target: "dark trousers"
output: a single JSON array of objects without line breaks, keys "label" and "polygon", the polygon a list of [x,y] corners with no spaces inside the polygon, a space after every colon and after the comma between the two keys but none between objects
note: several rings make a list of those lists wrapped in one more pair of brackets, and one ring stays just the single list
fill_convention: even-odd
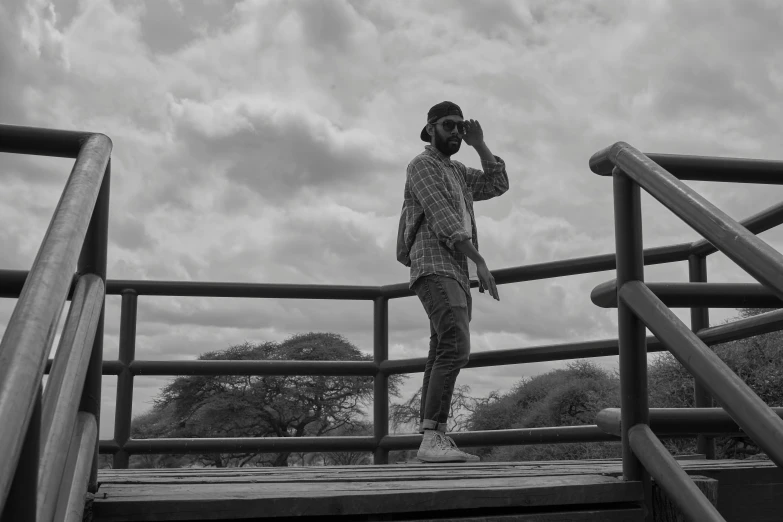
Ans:
[{"label": "dark trousers", "polygon": [[437,275],[427,275],[418,279],[414,284],[413,289],[422,303],[430,322],[430,338],[428,359],[425,367],[420,409],[420,433],[427,429],[437,429],[445,432],[450,410],[451,400],[457,377],[461,369],[468,363],[470,351],[470,341],[469,326],[472,314],[472,298],[454,278]]}]

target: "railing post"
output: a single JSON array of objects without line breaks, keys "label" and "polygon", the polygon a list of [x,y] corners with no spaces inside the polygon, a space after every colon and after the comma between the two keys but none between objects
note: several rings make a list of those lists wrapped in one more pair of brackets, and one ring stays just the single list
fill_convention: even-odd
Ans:
[{"label": "railing post", "polygon": [[39,386],[35,404],[25,437],[20,456],[5,506],[0,514],[0,520],[17,521],[37,521],[37,514],[38,473],[40,458],[42,407],[42,386]]},{"label": "railing post", "polygon": [[130,437],[132,414],[132,402],[134,378],[130,370],[130,365],[135,358],[135,348],[137,317],[137,293],[131,289],[124,289],[122,293],[122,299],[119,342],[119,360],[122,364],[122,369],[118,376],[116,396],[114,438],[120,449],[113,457],[113,469],[127,469],[129,465],[129,453],[123,449]]},{"label": "railing post", "polygon": [[[707,282],[707,275],[706,256],[691,255],[688,259],[689,269],[689,279],[691,283],[703,282]],[[709,327],[709,309],[704,307],[691,308],[691,327],[692,331],[698,333],[698,331]],[[694,377],[694,406],[698,408],[706,408],[713,407],[713,400],[707,389],[699,382]],[[715,459],[715,443],[714,438],[699,434],[697,437],[697,453],[705,455],[707,459]]]},{"label": "railing post", "polygon": [[[79,275],[91,273],[101,277],[106,283],[110,181],[111,159],[107,164],[101,187],[93,212],[79,259],[77,271]],[[94,415],[100,433],[100,414],[105,306],[105,297],[97,327],[80,404],[79,411],[83,411]],[[95,451],[88,486],[88,491],[94,494],[97,490],[98,446],[98,437],[96,437]]]},{"label": "railing post", "polygon": [[[641,481],[645,482],[645,492],[649,491],[649,477],[638,458],[634,455],[629,443],[628,430],[636,424],[648,424],[649,412],[648,408],[646,330],[644,325],[618,296],[619,364],[620,368],[623,475],[625,480]],[[617,281],[618,293],[626,282],[635,280],[644,281],[644,271],[640,191],[640,187],[619,169],[615,168],[613,172],[614,211],[616,243]]]},{"label": "railing post", "polygon": [[[389,409],[388,376],[379,370],[374,376],[374,394],[373,423],[376,448],[374,454],[374,464],[388,464],[388,450],[379,447],[381,440],[388,435],[389,425]],[[374,363],[379,366],[388,359],[388,297],[375,297],[374,302]]]}]

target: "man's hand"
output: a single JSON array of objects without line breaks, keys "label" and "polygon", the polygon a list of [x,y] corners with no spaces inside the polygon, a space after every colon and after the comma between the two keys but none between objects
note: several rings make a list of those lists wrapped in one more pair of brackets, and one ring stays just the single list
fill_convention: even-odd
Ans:
[{"label": "man's hand", "polygon": [[470,119],[468,120],[464,120],[465,129],[465,133],[462,140],[471,147],[475,147],[484,142],[484,137],[482,128],[477,120]]},{"label": "man's hand", "polygon": [[495,281],[486,264],[487,263],[477,264],[477,275],[481,284],[488,290],[491,296],[495,299],[499,301],[499,296]]}]

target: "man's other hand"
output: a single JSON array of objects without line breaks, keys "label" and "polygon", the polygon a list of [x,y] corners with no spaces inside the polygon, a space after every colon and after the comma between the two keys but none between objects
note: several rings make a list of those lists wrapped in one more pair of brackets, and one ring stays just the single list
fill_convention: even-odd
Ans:
[{"label": "man's other hand", "polygon": [[487,263],[482,263],[477,266],[477,275],[481,284],[488,290],[491,296],[495,299],[499,301],[499,296],[495,281],[486,264]]}]

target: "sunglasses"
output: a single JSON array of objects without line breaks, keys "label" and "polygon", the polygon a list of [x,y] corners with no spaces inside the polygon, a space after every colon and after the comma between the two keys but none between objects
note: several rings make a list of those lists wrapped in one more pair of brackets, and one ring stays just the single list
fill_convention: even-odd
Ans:
[{"label": "sunglasses", "polygon": [[442,125],[443,129],[447,132],[451,132],[456,127],[458,133],[464,136],[465,132],[465,125],[463,121],[445,120],[434,125]]}]

